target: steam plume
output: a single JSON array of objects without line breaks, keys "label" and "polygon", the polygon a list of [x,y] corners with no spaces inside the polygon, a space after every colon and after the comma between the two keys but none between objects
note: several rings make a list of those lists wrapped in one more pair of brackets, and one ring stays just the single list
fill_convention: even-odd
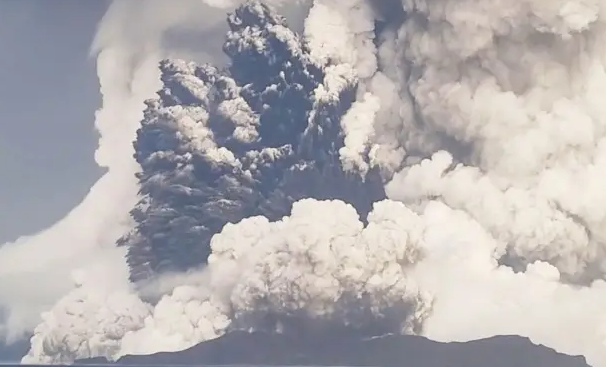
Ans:
[{"label": "steam plume", "polygon": [[85,199],[62,220],[50,228],[28,238],[21,238],[17,242],[3,245],[0,249],[0,304],[7,310],[7,321],[3,327],[9,341],[31,331],[40,320],[40,313],[49,307],[72,288],[71,273],[80,268],[88,268],[90,273],[99,270],[103,274],[107,269],[98,265],[104,263],[114,263],[114,271],[119,273],[122,266],[127,271],[121,260],[124,252],[115,248],[115,242],[132,224],[127,212],[136,202],[137,187],[134,175],[138,168],[131,156],[131,143],[140,119],[143,100],[151,96],[156,85],[149,83],[157,73],[155,58],[134,60],[127,40],[99,53],[97,67],[104,106],[95,115],[95,126],[100,135],[100,143],[95,155],[96,163],[108,170],[94,185]]},{"label": "steam plume", "polygon": [[[100,139],[95,158],[98,165],[107,169],[105,175],[93,186],[85,199],[64,218],[52,227],[32,236],[21,238],[14,243],[3,244],[0,249],[0,338],[10,342],[31,333],[40,320],[40,313],[48,309],[73,287],[72,273],[79,269],[88,269],[87,272],[99,271],[98,278],[105,278],[109,266],[114,273],[123,274],[129,271],[122,259],[126,250],[114,248],[116,241],[133,226],[128,214],[137,201],[137,182],[135,174],[140,168],[132,158],[132,143],[143,116],[144,100],[151,98],[159,87],[157,63],[163,51],[163,38],[168,31],[197,29],[184,18],[187,14],[199,14],[201,10],[212,18],[212,9],[202,3],[183,1],[180,7],[168,7],[160,1],[150,2],[143,13],[139,11],[137,2],[127,0],[112,4],[100,25],[90,53],[97,57],[97,69],[104,106],[95,114],[95,128],[99,131]],[[176,46],[170,52],[181,52],[189,57],[199,59],[208,58],[207,54],[200,52],[186,53]],[[124,15],[137,16],[139,29],[133,29],[131,22]],[[148,24],[153,24],[155,32],[140,32]],[[207,29],[212,29],[215,24],[207,24]]]}]

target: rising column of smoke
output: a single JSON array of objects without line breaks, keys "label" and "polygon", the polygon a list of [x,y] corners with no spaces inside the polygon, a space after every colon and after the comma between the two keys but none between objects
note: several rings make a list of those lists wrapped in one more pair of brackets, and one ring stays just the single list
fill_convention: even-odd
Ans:
[{"label": "rising column of smoke", "polygon": [[[157,65],[163,45],[161,36],[178,23],[187,29],[195,28],[184,15],[195,13],[197,9],[206,7],[203,3],[187,1],[173,9],[160,2],[150,2],[143,12],[138,11],[138,5],[131,1],[121,1],[112,4],[100,25],[91,52],[97,55],[97,69],[104,106],[96,113],[95,126],[101,136],[95,158],[98,165],[107,169],[107,173],[93,186],[85,199],[58,223],[36,235],[21,238],[14,243],[5,244],[0,247],[0,305],[3,317],[0,321],[0,338],[12,341],[30,333],[40,320],[40,312],[50,308],[58,299],[72,288],[71,272],[80,268],[97,269],[102,275],[111,266],[113,274],[128,272],[123,260],[124,249],[115,250],[115,241],[132,225],[127,213],[137,201],[137,186],[134,174],[139,168],[132,158],[132,141],[142,116],[143,101],[152,96],[159,85]],[[185,53],[190,57],[204,58],[209,56],[199,53]],[[126,18],[138,15],[138,22],[132,22]],[[204,26],[211,29],[216,23],[206,22]],[[108,278],[105,274],[98,278]],[[125,278],[115,282],[125,282]]]},{"label": "rising column of smoke", "polygon": [[128,270],[123,264],[124,251],[115,249],[115,242],[130,226],[129,209],[136,202],[137,186],[133,175],[137,169],[136,162],[130,158],[131,141],[141,116],[142,101],[153,93],[157,83],[155,62],[143,59],[135,59],[129,48],[126,38],[122,43],[105,48],[98,54],[97,69],[104,106],[96,113],[95,126],[101,136],[95,158],[98,165],[108,170],[91,189],[85,199],[64,218],[50,228],[38,234],[0,247],[0,305],[7,310],[7,319],[2,329],[10,341],[32,331],[40,319],[40,312],[51,307],[58,299],[72,288],[71,274],[75,269],[86,268],[88,272],[98,272],[101,283],[113,278],[105,274],[110,266],[114,275]]},{"label": "rising column of smoke", "polygon": [[[66,305],[68,312],[64,315],[67,319],[52,319],[53,313],[42,312],[42,323],[34,329],[34,336],[31,340],[32,347],[53,348],[51,344],[40,344],[36,336],[40,329],[61,322],[68,322],[73,333],[86,334],[92,320],[82,323],[70,322],[83,313],[89,312],[89,307],[104,304],[108,310],[121,307],[132,297],[128,280],[129,271],[125,259],[126,251],[116,247],[115,243],[132,225],[128,213],[137,200],[138,189],[135,174],[140,169],[132,156],[132,140],[142,117],[143,101],[152,96],[159,83],[157,67],[159,40],[153,39],[137,44],[137,38],[121,37],[121,42],[116,42],[108,33],[116,30],[116,25],[111,21],[113,12],[124,14],[121,10],[128,10],[129,2],[122,2],[122,9],[110,8],[97,34],[92,51],[98,52],[97,66],[104,106],[96,115],[96,127],[102,132],[96,158],[99,164],[109,168],[106,178],[112,179],[113,185],[97,197],[90,195],[84,200],[97,200],[93,203],[96,210],[87,219],[94,223],[100,219],[98,210],[103,207],[101,203],[109,203],[114,209],[100,226],[100,231],[108,231],[115,225],[111,222],[121,217],[127,219],[126,224],[103,244],[115,255],[108,261],[93,258],[91,262],[83,265],[81,258],[69,259],[79,267],[69,280],[70,287],[60,296],[70,295],[79,301]],[[124,320],[112,319],[112,314],[108,312],[100,316],[110,340],[117,337],[112,322],[135,322],[138,313],[137,305],[145,311],[145,305],[136,303],[131,309],[132,316],[126,316]],[[58,298],[58,303],[44,311],[64,305],[63,298]],[[74,356],[74,350],[62,349],[63,355]],[[95,339],[91,338],[89,346],[94,354]],[[91,246],[100,245],[94,241]]]},{"label": "rising column of smoke", "polygon": [[382,199],[384,195],[381,182],[370,174],[364,183],[358,175],[347,175],[339,165],[337,150],[342,146],[339,121],[351,104],[351,96],[355,94],[356,80],[351,68],[342,68],[345,74],[327,72],[310,58],[309,46],[286,26],[285,20],[258,3],[248,3],[234,12],[227,21],[230,27],[224,49],[231,61],[226,74],[217,68],[178,61],[162,61],[161,68],[164,85],[158,99],[149,103],[144,121],[135,143],[136,157],[144,170],[139,177],[143,198],[132,214],[139,224],[122,242],[129,250],[132,279],[138,281],[166,271],[182,271],[203,265],[208,257],[210,238],[227,223],[239,221],[249,216],[262,215],[274,221],[289,213],[292,203],[302,198],[341,199],[349,201],[365,216],[374,201]]}]

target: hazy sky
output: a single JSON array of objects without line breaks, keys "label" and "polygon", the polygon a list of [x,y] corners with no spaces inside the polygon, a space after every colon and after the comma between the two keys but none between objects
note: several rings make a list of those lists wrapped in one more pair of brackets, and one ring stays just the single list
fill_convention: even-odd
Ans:
[{"label": "hazy sky", "polygon": [[94,60],[88,57],[88,49],[98,21],[105,11],[106,1],[56,0],[49,1],[31,0],[0,0],[0,243],[40,230],[58,220],[82,198],[101,172],[94,162],[93,155],[97,140],[94,124],[94,112],[100,102]]}]

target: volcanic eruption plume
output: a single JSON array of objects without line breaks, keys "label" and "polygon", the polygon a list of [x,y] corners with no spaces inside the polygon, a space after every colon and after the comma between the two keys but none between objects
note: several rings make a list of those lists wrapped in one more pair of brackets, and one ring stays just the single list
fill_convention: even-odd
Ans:
[{"label": "volcanic eruption plume", "polygon": [[[604,276],[606,197],[601,187],[606,166],[606,112],[600,99],[606,85],[604,37],[606,33],[606,2],[599,0],[522,0],[515,3],[491,0],[314,0],[300,35],[293,31],[271,6],[250,0],[230,11],[223,50],[229,61],[225,67],[169,58],[159,62],[161,89],[147,103],[134,145],[140,200],[130,214],[136,225],[117,242],[126,251],[130,274],[122,286],[97,288],[95,277],[82,274],[75,290],[59,301],[36,329],[26,361],[59,362],[99,355],[113,359],[125,354],[182,349],[238,328],[293,332],[306,324],[307,332],[322,333],[339,327],[369,335],[385,333],[415,333],[441,340],[466,340],[500,334],[519,334],[567,353],[584,354],[593,365],[604,366],[606,299]],[[230,8],[232,3],[209,2],[209,6]]]}]

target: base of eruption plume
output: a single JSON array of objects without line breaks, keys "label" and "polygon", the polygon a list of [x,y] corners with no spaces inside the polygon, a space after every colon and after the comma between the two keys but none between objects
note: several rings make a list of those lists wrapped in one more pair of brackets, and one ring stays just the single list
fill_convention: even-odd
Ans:
[{"label": "base of eruption plume", "polygon": [[[362,338],[351,332],[327,334],[271,334],[260,332],[251,333],[239,331],[235,331],[217,339],[200,344],[181,352],[161,353],[145,356],[124,356],[117,361],[116,365],[147,366],[188,365],[295,366],[338,366],[407,367],[459,367],[480,366],[503,367],[535,367],[539,366],[560,367],[588,367],[583,358],[564,355],[543,346],[534,345],[527,339],[514,336],[502,336],[465,343],[440,343],[416,336],[402,336],[388,335],[372,338]],[[99,365],[109,363],[104,357],[76,361],[76,365]]]}]

